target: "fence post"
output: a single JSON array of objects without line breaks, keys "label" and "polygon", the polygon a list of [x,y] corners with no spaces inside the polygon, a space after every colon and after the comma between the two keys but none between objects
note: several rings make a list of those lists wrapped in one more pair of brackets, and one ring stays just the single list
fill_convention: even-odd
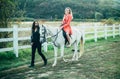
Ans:
[{"label": "fence post", "polygon": [[107,41],[107,25],[105,23],[104,30],[104,37]]},{"label": "fence post", "polygon": [[95,23],[94,25],[94,39],[96,43],[97,41],[97,27]]},{"label": "fence post", "polygon": [[113,38],[115,38],[115,25],[114,23],[112,27],[113,33]]},{"label": "fence post", "polygon": [[19,26],[15,25],[13,27],[13,49],[16,56],[17,58],[18,56],[18,27]]}]

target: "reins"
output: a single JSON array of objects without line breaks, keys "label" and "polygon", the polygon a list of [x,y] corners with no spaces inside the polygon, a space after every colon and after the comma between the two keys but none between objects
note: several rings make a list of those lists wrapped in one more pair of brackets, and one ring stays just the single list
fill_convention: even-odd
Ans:
[{"label": "reins", "polygon": [[58,31],[57,34],[56,34],[53,36],[51,37],[55,37],[56,35],[56,37],[53,42],[53,44],[57,47],[58,47],[55,42],[58,37],[58,34],[62,31],[60,30],[61,31],[56,30]]},{"label": "reins", "polygon": [[54,35],[49,37],[49,38],[53,37],[58,36],[58,35],[61,31],[62,30],[58,31],[57,29],[58,32]]},{"label": "reins", "polygon": [[[58,34],[63,30],[59,30],[59,32],[57,28],[57,33],[56,34],[46,38],[51,38],[55,37],[54,42],[53,40],[53,44],[57,47],[58,47],[55,42],[57,40],[58,36]],[[51,32],[49,29],[47,30],[50,32]]]}]

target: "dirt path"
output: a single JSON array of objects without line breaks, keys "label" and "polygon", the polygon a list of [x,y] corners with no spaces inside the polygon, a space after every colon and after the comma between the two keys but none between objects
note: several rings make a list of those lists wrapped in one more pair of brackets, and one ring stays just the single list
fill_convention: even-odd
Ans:
[{"label": "dirt path", "polygon": [[14,71],[13,73],[9,73],[2,77],[1,79],[120,79],[120,66],[119,68],[120,62],[120,41],[115,42],[113,41],[109,42],[104,42],[103,44],[98,42],[99,43],[88,45],[90,46],[86,46],[85,49],[86,50],[84,54],[79,60],[80,61],[68,62],[66,63],[60,60],[58,60],[58,63],[56,67],[51,67],[53,61],[48,61],[48,65],[44,67],[43,67],[40,65],[39,65],[34,68],[28,68],[24,70],[19,71],[19,70]]}]

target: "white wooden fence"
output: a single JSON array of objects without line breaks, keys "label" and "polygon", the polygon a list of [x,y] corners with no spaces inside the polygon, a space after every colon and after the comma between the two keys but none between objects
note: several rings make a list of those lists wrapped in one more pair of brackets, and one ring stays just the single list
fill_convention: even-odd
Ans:
[{"label": "white wooden fence", "polygon": [[[112,36],[114,39],[116,35],[119,35],[120,37],[120,24],[118,25],[112,24],[114,25],[98,25],[94,24],[94,26],[88,26],[90,27],[83,26],[79,29],[83,29],[81,30],[83,31],[85,40],[95,39],[94,40],[96,43],[98,39],[99,38],[105,38],[107,40],[108,37]],[[87,37],[87,35],[90,35],[88,34],[92,34],[92,37]],[[86,29],[93,29],[90,31],[86,31]],[[78,27],[79,27],[79,26],[78,25]],[[100,33],[102,34],[99,34]]]},{"label": "white wooden fence", "polygon": [[[84,26],[80,27],[82,26],[77,26],[77,28],[81,29],[83,32],[85,40],[94,39],[95,42],[97,42],[98,38],[104,37],[103,38],[107,39],[107,37],[112,36],[113,36],[114,39],[116,35],[120,35],[120,25],[112,25],[110,26],[106,25],[102,26],[94,25],[95,26],[90,26],[88,27]],[[18,45],[18,41],[23,40],[30,40],[30,36],[26,37],[18,37],[18,32],[23,31],[21,32],[29,31],[32,29],[30,28],[18,28],[18,26],[16,25],[14,25],[13,28],[0,28],[0,32],[13,32],[13,37],[11,38],[1,38],[0,36],[0,42],[7,42],[12,41],[13,43],[13,47],[5,48],[0,48],[0,52],[10,51],[13,50],[16,56],[17,58],[18,56],[18,52],[19,54],[18,50],[21,49],[30,48],[31,46],[30,45],[26,45],[20,46]],[[92,37],[86,37],[86,35],[89,35],[87,34],[92,34]],[[85,30],[90,28],[94,30],[88,31]],[[100,32],[102,35],[99,35]],[[102,30],[99,30],[100,29]]]},{"label": "white wooden fence", "polygon": [[0,52],[10,51],[13,50],[16,55],[17,58],[18,56],[18,51],[19,49],[30,48],[30,45],[18,46],[18,41],[23,40],[30,40],[30,36],[26,37],[18,37],[18,32],[23,31],[29,31],[32,29],[30,28],[18,28],[18,26],[16,25],[14,25],[13,28],[0,28],[0,32],[13,32],[13,37],[11,38],[0,38],[0,42],[6,42],[13,41],[13,47],[7,48],[0,48]]}]

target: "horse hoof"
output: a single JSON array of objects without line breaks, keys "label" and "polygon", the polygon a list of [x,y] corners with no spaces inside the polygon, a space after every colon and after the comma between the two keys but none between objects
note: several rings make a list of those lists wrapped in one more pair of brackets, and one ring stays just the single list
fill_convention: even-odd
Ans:
[{"label": "horse hoof", "polygon": [[64,62],[68,62],[69,61],[64,59]]},{"label": "horse hoof", "polygon": [[70,60],[73,61],[75,61],[75,59]]},{"label": "horse hoof", "polygon": [[75,60],[78,61],[78,59]]},{"label": "horse hoof", "polygon": [[57,64],[53,64],[52,67],[55,67],[56,65]]}]

